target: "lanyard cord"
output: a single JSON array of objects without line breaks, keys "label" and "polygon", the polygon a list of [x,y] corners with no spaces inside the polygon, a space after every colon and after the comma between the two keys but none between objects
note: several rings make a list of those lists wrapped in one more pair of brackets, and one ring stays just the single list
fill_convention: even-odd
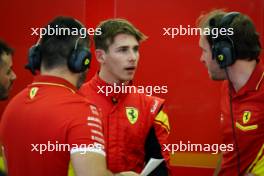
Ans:
[{"label": "lanyard cord", "polygon": [[230,108],[230,112],[232,127],[232,134],[235,145],[235,151],[237,155],[237,168],[238,174],[236,175],[240,176],[240,153],[239,149],[238,142],[236,134],[234,121],[233,104],[231,91],[232,89],[232,83],[229,76],[227,69],[226,67],[225,70],[224,68],[226,74],[229,85],[229,98]]}]

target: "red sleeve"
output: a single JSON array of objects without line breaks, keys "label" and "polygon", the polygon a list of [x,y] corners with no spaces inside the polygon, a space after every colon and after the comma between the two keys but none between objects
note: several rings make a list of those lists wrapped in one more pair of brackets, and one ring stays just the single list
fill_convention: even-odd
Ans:
[{"label": "red sleeve", "polygon": [[79,117],[74,118],[70,124],[70,125],[67,137],[68,144],[70,144],[71,148],[71,154],[77,152],[94,152],[99,153],[105,155],[104,144],[104,139],[101,115],[97,109],[95,105],[89,105],[85,107],[82,107],[86,109],[85,113],[81,114],[77,111],[76,115]]},{"label": "red sleeve", "polygon": [[167,114],[164,109],[163,107],[156,116],[154,120],[154,125],[153,125],[155,130],[156,136],[158,140],[160,145],[161,145],[161,152],[164,159],[166,160],[167,166],[168,168],[169,164],[170,155],[167,149],[166,151],[165,148],[164,144],[168,144],[168,139],[170,131],[169,119]]},{"label": "red sleeve", "polygon": [[155,97],[153,97],[153,99],[151,107],[151,113],[153,114],[154,122],[153,120],[153,125],[155,132],[156,137],[161,147],[161,153],[166,162],[166,165],[169,170],[169,165],[170,155],[169,151],[165,150],[165,148],[164,144],[168,144],[168,139],[170,131],[170,127],[169,120],[168,116],[165,110],[164,103],[165,100]]}]

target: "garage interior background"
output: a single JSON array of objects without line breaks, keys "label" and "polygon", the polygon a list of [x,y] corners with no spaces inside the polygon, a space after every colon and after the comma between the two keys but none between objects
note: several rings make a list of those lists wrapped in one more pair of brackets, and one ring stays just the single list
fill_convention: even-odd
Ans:
[{"label": "garage interior background", "polygon": [[[154,0],[150,1],[132,0],[43,0],[36,1],[32,0],[22,1],[16,0],[0,0],[0,9],[1,23],[0,38],[3,39],[15,49],[14,62],[14,69],[18,77],[14,84],[11,96],[15,95],[28,84],[32,81],[32,75],[24,67],[27,61],[28,48],[38,40],[36,36],[31,36],[31,27],[42,27],[56,16],[62,15],[71,16],[80,20],[87,28],[91,27],[95,28],[98,23],[104,19],[118,17],[127,19],[130,21],[149,37],[147,41],[142,44],[140,50],[140,63],[136,74],[135,81],[136,85],[153,85],[168,86],[168,93],[156,95],[166,99],[169,116],[172,130],[171,131],[170,143],[179,143],[179,141],[196,143],[209,144],[220,143],[219,114],[219,103],[221,82],[213,82],[208,77],[207,70],[199,60],[200,59],[201,51],[198,45],[199,36],[177,36],[173,39],[167,36],[163,36],[164,31],[163,28],[172,27],[179,27],[179,25],[195,27],[196,20],[201,13],[209,11],[213,9],[223,8],[229,11],[239,11],[248,15],[252,18],[261,36],[262,46],[264,43],[264,0],[214,0],[201,0],[197,1],[187,0]],[[218,156],[209,153],[199,152],[176,152],[172,157],[171,161],[174,175],[199,175],[206,176],[212,175]],[[98,68],[98,64],[93,56],[92,67],[88,74],[88,79],[92,77]],[[2,113],[8,101],[0,102],[0,113]]]}]

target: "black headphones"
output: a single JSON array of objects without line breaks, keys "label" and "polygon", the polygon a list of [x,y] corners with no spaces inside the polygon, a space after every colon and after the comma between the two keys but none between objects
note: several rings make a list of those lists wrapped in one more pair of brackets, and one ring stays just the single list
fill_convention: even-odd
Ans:
[{"label": "black headphones", "polygon": [[[221,68],[225,68],[231,65],[235,62],[236,56],[234,45],[234,43],[230,36],[226,35],[220,35],[215,39],[211,37],[212,41],[212,51],[213,59],[215,58]],[[222,28],[228,28],[234,19],[236,17],[240,15],[240,13],[238,12],[230,12],[223,16],[223,17],[220,22],[219,29]],[[210,28],[216,27],[215,20],[214,18],[210,20],[209,23]]]},{"label": "black headphones", "polygon": [[[235,48],[234,47],[234,43],[230,36],[226,35],[220,35],[215,39],[211,37],[212,41],[212,51],[213,59],[215,58],[221,68],[225,70],[227,77],[228,82],[229,80],[229,94],[230,112],[232,128],[232,133],[235,146],[235,151],[237,155],[237,175],[239,176],[240,174],[240,152],[238,144],[238,141],[236,133],[234,121],[234,117],[232,101],[232,97],[231,93],[232,85],[227,69],[227,67],[231,65],[235,62],[236,58]],[[238,12],[230,12],[223,16],[223,17],[220,22],[219,28],[217,29],[224,28],[228,28],[234,19],[236,17],[240,15],[240,13]],[[211,19],[209,22],[209,26],[212,27],[216,27],[215,23],[215,19]]]},{"label": "black headphones", "polygon": [[[78,38],[75,43],[74,49],[73,50],[70,56],[67,61],[68,67],[71,71],[75,73],[79,73],[84,71],[89,68],[91,60],[91,54],[88,48],[83,46],[82,47],[78,46],[78,41],[79,43],[80,38]],[[28,60],[28,64],[26,64],[25,68],[31,71],[31,73],[35,75],[36,74],[36,70],[40,70],[41,62],[40,45],[40,39],[38,42],[29,49]]]}]

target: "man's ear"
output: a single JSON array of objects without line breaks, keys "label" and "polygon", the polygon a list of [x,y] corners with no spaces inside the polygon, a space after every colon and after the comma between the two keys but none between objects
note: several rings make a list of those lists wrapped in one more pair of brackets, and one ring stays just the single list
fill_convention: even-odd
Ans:
[{"label": "man's ear", "polygon": [[95,52],[96,58],[99,63],[102,64],[105,62],[105,54],[106,54],[104,50],[102,49],[96,49]]}]

